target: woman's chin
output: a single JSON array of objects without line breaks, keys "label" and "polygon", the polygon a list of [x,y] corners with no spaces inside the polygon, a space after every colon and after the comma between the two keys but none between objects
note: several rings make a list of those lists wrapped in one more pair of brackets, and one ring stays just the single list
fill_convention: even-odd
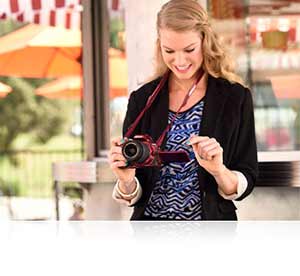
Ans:
[{"label": "woman's chin", "polygon": [[177,79],[182,80],[188,80],[192,79],[195,74],[191,72],[189,72],[182,74],[184,73],[173,72],[177,78]]}]

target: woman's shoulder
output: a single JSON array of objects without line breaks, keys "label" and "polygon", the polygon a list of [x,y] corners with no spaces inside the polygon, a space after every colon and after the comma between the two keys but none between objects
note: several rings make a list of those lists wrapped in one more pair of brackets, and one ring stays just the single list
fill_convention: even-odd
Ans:
[{"label": "woman's shoulder", "polygon": [[152,93],[157,86],[161,78],[162,77],[159,77],[155,79],[147,82],[143,84],[138,88],[132,92],[131,93],[132,96],[139,98],[148,98],[151,93],[152,95]]},{"label": "woman's shoulder", "polygon": [[249,91],[249,89],[244,85],[238,82],[232,82],[227,79],[220,77],[219,78],[215,78],[219,85],[221,85],[232,91],[236,91],[238,93],[245,93],[245,91]]},{"label": "woman's shoulder", "polygon": [[217,86],[223,93],[227,93],[227,96],[231,97],[229,98],[234,98],[239,101],[243,101],[246,98],[248,98],[252,96],[251,94],[252,94],[249,88],[246,86],[240,83],[236,82],[232,82],[224,78],[218,77],[220,78],[214,78],[213,76],[214,81],[215,81]]}]

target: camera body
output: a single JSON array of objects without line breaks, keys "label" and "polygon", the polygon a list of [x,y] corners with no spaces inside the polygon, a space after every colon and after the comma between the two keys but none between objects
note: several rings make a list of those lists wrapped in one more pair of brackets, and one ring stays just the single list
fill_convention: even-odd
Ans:
[{"label": "camera body", "polygon": [[157,167],[161,167],[163,163],[176,162],[187,162],[190,160],[188,154],[184,151],[161,151],[160,147],[158,147],[156,143],[154,143],[151,137],[147,135],[134,135],[133,139],[129,139],[121,145],[122,149],[122,153],[128,163],[127,168]]},{"label": "camera body", "polygon": [[125,143],[121,145],[122,147],[122,153],[128,163],[127,167],[135,168],[146,167],[157,166],[161,166],[161,161],[158,155],[159,149],[152,139],[149,135],[135,135],[132,139],[128,139]]}]

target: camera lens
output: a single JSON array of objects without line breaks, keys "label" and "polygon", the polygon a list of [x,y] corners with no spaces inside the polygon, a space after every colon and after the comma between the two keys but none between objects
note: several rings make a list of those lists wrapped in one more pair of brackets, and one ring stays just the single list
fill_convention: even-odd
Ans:
[{"label": "camera lens", "polygon": [[128,161],[132,163],[132,162],[141,163],[146,160],[149,156],[150,152],[148,146],[145,144],[137,140],[131,140],[133,141],[129,141],[123,145],[122,150],[122,152],[124,156],[127,160]]},{"label": "camera lens", "polygon": [[124,149],[124,151],[127,157],[132,158],[137,154],[138,150],[137,146],[135,144],[131,143],[127,145]]}]

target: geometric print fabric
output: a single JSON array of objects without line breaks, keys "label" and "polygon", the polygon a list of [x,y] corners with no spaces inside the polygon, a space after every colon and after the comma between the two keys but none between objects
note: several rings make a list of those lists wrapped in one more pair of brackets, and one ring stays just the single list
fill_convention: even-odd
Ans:
[{"label": "geometric print fabric", "polygon": [[[160,172],[160,176],[154,187],[153,191],[145,210],[144,215],[150,217],[160,219],[185,220],[201,220],[202,207],[199,181],[197,173],[198,169],[198,165],[191,146],[185,144],[189,139],[192,134],[199,134],[204,105],[204,98],[187,110],[179,113],[167,135],[167,140],[165,150],[170,151],[174,151],[183,150],[187,152],[190,157],[190,161],[186,163],[172,162],[162,166]],[[169,111],[168,118],[169,124],[175,115],[175,112]]]}]

